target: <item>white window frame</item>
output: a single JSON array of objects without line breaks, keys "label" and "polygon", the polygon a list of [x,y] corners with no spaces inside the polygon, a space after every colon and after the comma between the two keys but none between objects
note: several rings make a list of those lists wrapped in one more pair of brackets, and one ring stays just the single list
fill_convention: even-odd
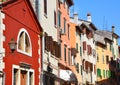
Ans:
[{"label": "white window frame", "polygon": [[12,85],[14,85],[14,81],[13,83],[14,77],[14,69],[17,69],[18,71],[18,78],[17,85],[20,85],[20,80],[21,82],[20,78],[20,74],[21,70],[26,71],[27,71],[27,80],[26,85],[29,85],[29,77],[30,79],[29,75],[31,71],[33,74],[33,80],[32,85],[36,84],[35,83],[35,78],[34,77],[35,73],[33,69],[29,69],[21,68],[21,67],[17,65],[13,65],[12,68]]},{"label": "white window frame", "polygon": [[[26,30],[23,28],[21,28],[18,34],[17,41],[18,44],[19,42],[19,38],[21,33],[24,32],[27,34],[29,40],[30,46],[30,53],[28,53],[24,51],[19,49],[17,44],[17,51],[26,55],[31,56],[32,56],[32,48],[31,39],[27,31],[28,30]],[[24,43],[25,43],[25,42],[24,41]]]}]

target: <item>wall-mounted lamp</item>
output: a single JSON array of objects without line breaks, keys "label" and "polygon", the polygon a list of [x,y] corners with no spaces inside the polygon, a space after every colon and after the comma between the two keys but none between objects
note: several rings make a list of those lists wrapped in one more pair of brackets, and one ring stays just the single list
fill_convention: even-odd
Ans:
[{"label": "wall-mounted lamp", "polygon": [[15,51],[17,43],[15,42],[13,38],[12,38],[10,42],[8,43],[11,51],[13,53]]}]

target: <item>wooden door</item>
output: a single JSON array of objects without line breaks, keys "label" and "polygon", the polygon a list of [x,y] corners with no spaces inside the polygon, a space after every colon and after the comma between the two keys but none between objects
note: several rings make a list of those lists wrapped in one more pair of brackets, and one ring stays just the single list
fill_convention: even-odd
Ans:
[{"label": "wooden door", "polygon": [[27,72],[25,71],[21,71],[20,77],[21,79],[20,85],[27,85]]}]

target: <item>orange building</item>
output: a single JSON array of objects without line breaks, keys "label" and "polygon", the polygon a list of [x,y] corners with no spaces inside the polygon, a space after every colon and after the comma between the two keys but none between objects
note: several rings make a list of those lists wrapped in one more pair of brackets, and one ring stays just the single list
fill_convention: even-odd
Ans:
[{"label": "orange building", "polygon": [[[70,37],[70,26],[69,21],[70,23],[69,7],[73,5],[73,0],[58,0],[58,20],[57,18],[58,22],[57,21],[58,25],[58,30],[59,28],[58,32],[59,38],[58,37],[59,41],[59,42],[61,46],[61,59],[60,57],[58,65],[59,67],[60,77],[62,81],[61,80],[60,85],[66,85],[70,84],[69,85],[77,83],[77,80],[74,73],[71,71],[71,52]],[[72,77],[70,76],[71,74],[72,76]]]},{"label": "orange building", "polygon": [[72,70],[75,74],[77,78],[78,82],[78,85],[81,85],[82,83],[82,57],[81,42],[81,32],[82,32],[78,26],[74,23],[71,22],[70,25],[70,35],[73,35],[71,36],[70,37],[70,41],[71,47],[72,57],[71,55],[72,60],[71,65],[72,63]]}]

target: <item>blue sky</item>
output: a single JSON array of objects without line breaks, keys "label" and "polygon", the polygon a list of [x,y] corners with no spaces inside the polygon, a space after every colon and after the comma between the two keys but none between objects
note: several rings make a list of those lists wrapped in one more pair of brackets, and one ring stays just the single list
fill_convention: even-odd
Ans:
[{"label": "blue sky", "polygon": [[[92,19],[92,21],[98,29],[104,30],[108,30],[111,31],[111,26],[114,25],[115,27],[115,33],[119,35],[120,37],[120,0],[73,0],[74,2],[74,6],[71,7],[71,13],[73,12],[77,12],[79,16],[80,19],[86,20],[88,18],[86,17],[87,13],[91,13]],[[119,40],[119,46],[120,44],[120,38]]]}]

